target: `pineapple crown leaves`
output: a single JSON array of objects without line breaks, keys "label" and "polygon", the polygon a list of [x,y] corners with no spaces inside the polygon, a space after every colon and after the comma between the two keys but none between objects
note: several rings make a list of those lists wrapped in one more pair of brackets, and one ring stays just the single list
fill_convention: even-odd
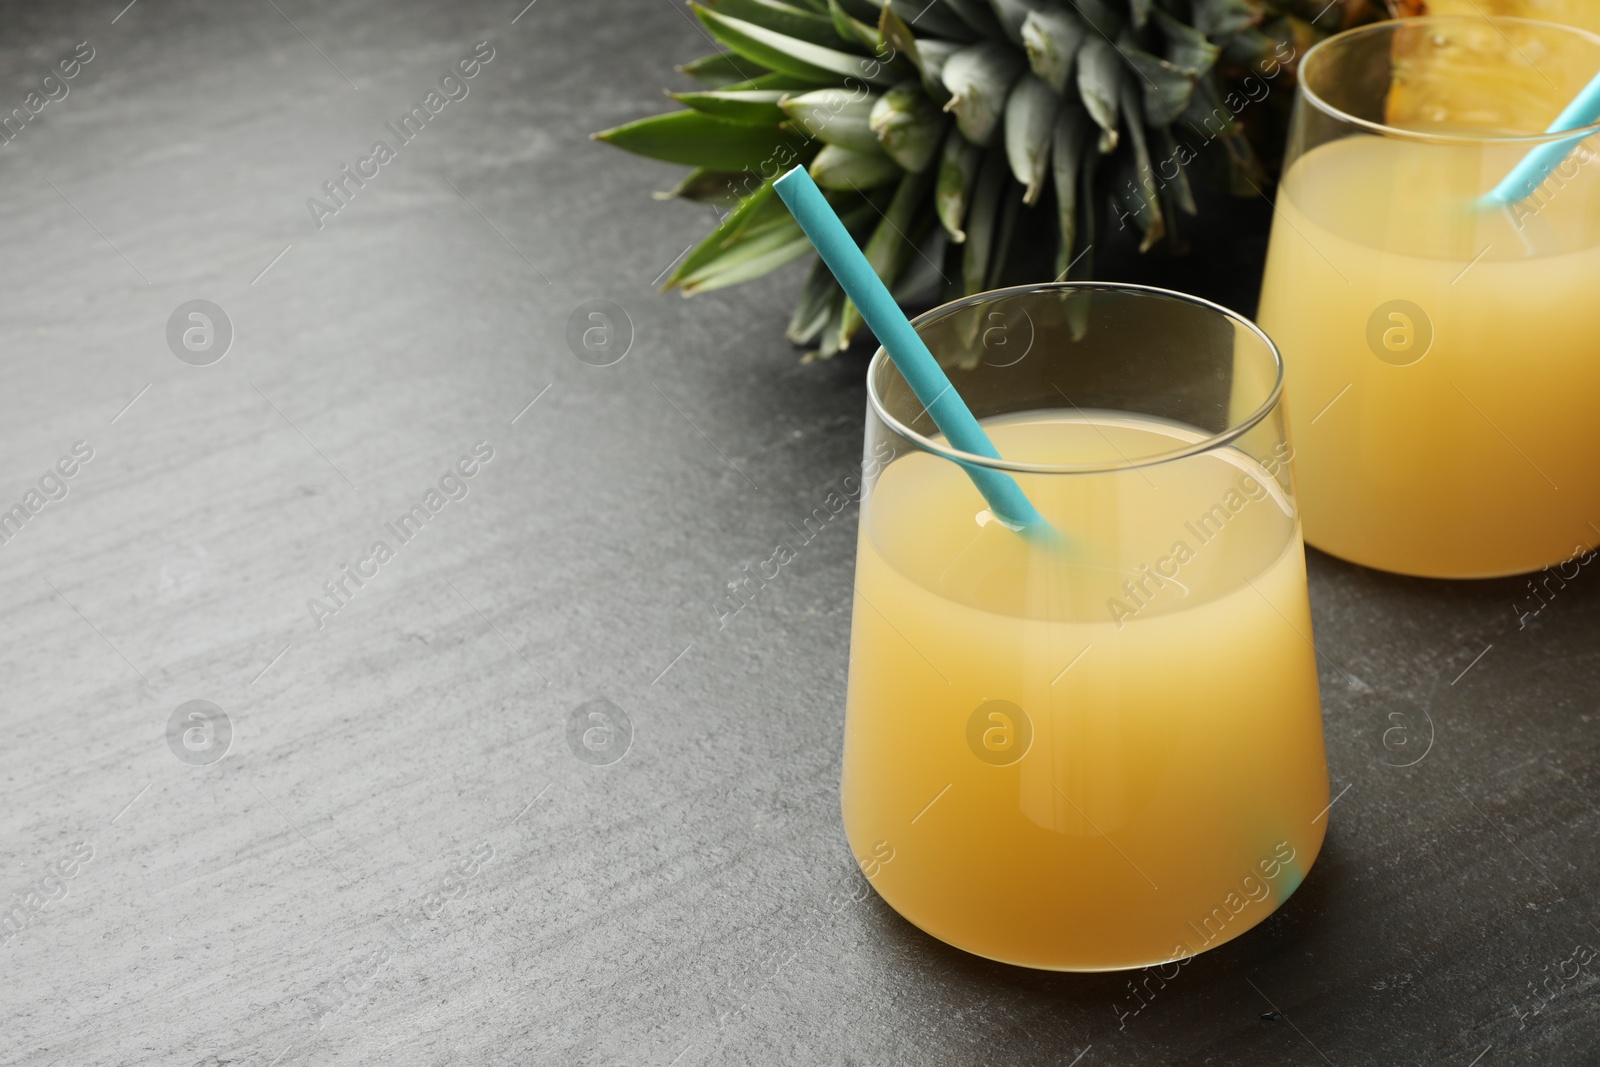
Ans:
[{"label": "pineapple crown leaves", "polygon": [[[1117,217],[1133,221],[1145,250],[1164,239],[1176,245],[1175,216],[1196,211],[1184,170],[1157,182],[1155,160],[1181,159],[1174,124],[1207,122],[1236,188],[1261,183],[1263,169],[1241,123],[1222,105],[1233,76],[1337,27],[1361,0],[1169,0],[823,0],[698,0],[689,7],[723,50],[679,67],[703,87],[670,95],[687,109],[640,119],[594,135],[626,151],[693,168],[673,190],[660,195],[728,206],[717,225],[681,262],[664,284],[688,295],[749,281],[809,253],[809,242],[772,191],[771,181],[796,164],[806,165],[897,299],[907,302],[971,294],[1013,280],[1091,275],[1094,219],[1107,196]],[[849,344],[862,319],[819,261],[804,281],[787,334],[825,358]]]}]

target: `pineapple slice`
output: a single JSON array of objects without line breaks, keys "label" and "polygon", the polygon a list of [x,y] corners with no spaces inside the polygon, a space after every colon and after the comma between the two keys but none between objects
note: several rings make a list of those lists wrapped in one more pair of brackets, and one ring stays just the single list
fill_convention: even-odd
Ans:
[{"label": "pineapple slice", "polygon": [[[1396,30],[1391,57],[1393,68],[1385,118],[1389,126],[1446,133],[1453,130],[1494,131],[1512,134],[1543,131],[1592,75],[1592,49],[1584,41],[1550,35],[1530,26],[1498,26],[1479,18],[1447,27],[1421,25]],[[1499,14],[1526,14],[1558,9],[1556,0],[1425,0],[1428,14],[1473,13],[1474,6]],[[1510,65],[1490,57],[1504,56],[1508,38],[1519,59]],[[1600,9],[1590,13],[1590,21],[1600,24]],[[1491,77],[1480,72],[1485,66],[1495,69]],[[1463,70],[1479,72],[1464,78]]]},{"label": "pineapple slice", "polygon": [[1591,0],[1401,0],[1401,14],[1468,15],[1494,15],[1523,17],[1557,22],[1600,33],[1600,5]]}]

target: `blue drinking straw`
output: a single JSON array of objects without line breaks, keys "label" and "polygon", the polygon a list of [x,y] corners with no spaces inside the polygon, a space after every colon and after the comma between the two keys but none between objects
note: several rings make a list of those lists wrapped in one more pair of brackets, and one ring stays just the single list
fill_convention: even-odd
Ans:
[{"label": "blue drinking straw", "polygon": [[[1528,153],[1497,186],[1484,196],[1484,203],[1508,206],[1530,196],[1588,134],[1580,136],[1548,142],[1538,146]],[[1600,123],[1600,75],[1598,73],[1547,129],[1545,133],[1558,133]]]},{"label": "blue drinking straw", "polygon": [[[957,450],[998,460],[1000,455],[929,350],[803,166],[797,166],[773,183],[777,192],[928,413],[952,446]],[[1034,507],[1012,477],[988,467],[962,462],[962,466],[999,520],[1016,529],[1053,538],[1060,536]]]}]

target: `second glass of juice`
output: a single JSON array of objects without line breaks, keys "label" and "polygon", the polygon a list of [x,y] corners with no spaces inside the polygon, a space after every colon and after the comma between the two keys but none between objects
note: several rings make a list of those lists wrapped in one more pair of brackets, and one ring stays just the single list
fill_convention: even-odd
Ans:
[{"label": "second glass of juice", "polygon": [[[1400,19],[1353,30],[1322,42],[1304,56],[1283,182],[1279,191],[1258,318],[1284,353],[1307,539],[1312,545],[1360,564],[1420,576],[1453,578],[1503,576],[1556,564],[1600,543],[1600,304],[1591,290],[1600,275],[1600,161],[1590,127],[1555,136],[1543,132],[1600,69],[1600,39],[1576,28],[1511,18]],[[1520,201],[1498,205],[1484,199],[1530,151],[1576,137],[1582,142]]]},{"label": "second glass of juice", "polygon": [[[1196,298],[1130,285],[1074,283],[1004,289],[935,309],[914,323],[990,436],[1003,461],[952,450],[881,349],[871,365],[842,781],[843,821],[854,853],[878,894],[907,920],[954,947],[1007,963],[1069,972],[1133,968],[1185,958],[1234,938],[1266,918],[1298,887],[1322,845],[1330,800],[1303,553],[1275,346],[1248,321]],[[983,466],[1011,475],[1062,539],[1020,533],[993,517],[967,473]]]}]

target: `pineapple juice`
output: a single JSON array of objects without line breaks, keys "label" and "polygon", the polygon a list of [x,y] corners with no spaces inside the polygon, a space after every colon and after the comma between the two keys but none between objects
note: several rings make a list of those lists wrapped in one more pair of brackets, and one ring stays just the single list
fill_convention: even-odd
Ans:
[{"label": "pineapple juice", "polygon": [[[1290,499],[1286,449],[1265,467],[1229,448],[1106,475],[1018,475],[1031,501],[1072,542],[1066,550],[1042,545],[988,520],[983,501],[960,467],[921,451],[891,462],[867,496],[859,538],[842,783],[843,821],[853,849],[879,894],[907,920],[953,946],[1000,961],[1038,968],[1087,971],[1135,967],[1186,957],[1230,939],[1264,920],[1299,884],[1321,846],[1329,794],[1302,546]],[[1036,414],[984,421],[999,453],[1016,462],[1096,463],[1165,452],[1201,438],[1169,423],[1104,413],[1083,418]]]},{"label": "pineapple juice", "polygon": [[1290,167],[1279,194],[1258,319],[1282,350],[1306,541],[1365,566],[1431,577],[1487,577],[1540,569],[1600,542],[1600,303],[1589,290],[1600,275],[1600,158],[1584,145],[1531,198],[1508,209],[1480,209],[1473,201],[1506,174],[1524,150],[1505,145],[1417,143],[1377,136],[1351,136],[1315,147]]}]

